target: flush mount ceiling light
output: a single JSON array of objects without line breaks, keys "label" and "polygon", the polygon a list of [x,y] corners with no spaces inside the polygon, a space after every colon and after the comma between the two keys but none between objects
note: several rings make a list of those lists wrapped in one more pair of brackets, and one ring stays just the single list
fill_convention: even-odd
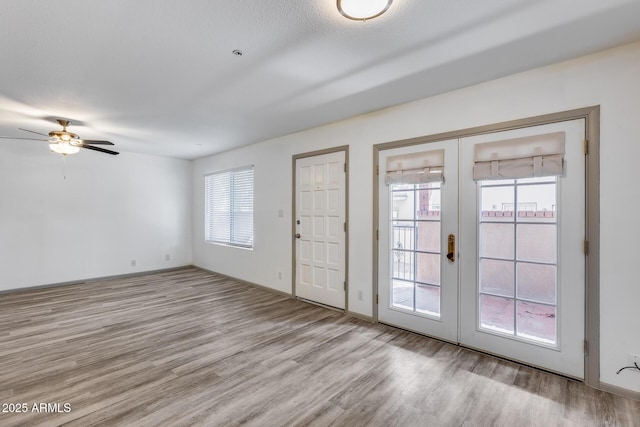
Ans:
[{"label": "flush mount ceiling light", "polygon": [[337,7],[340,13],[346,18],[354,20],[365,21],[379,16],[388,10],[391,5],[393,0],[337,0]]}]

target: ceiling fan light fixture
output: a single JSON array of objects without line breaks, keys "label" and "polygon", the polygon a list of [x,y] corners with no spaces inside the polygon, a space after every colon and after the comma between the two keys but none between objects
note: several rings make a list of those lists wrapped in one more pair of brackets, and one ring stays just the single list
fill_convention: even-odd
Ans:
[{"label": "ceiling fan light fixture", "polygon": [[52,152],[64,155],[75,154],[80,151],[80,147],[72,145],[67,142],[58,142],[49,144],[49,147]]},{"label": "ceiling fan light fixture", "polygon": [[[64,155],[75,154],[79,152],[81,148],[112,155],[117,155],[120,153],[97,146],[102,145],[114,146],[112,142],[105,140],[94,140],[80,139],[78,135],[66,130],[67,126],[70,125],[70,121],[63,119],[57,119],[58,123],[62,126],[62,130],[55,130],[48,133],[48,139],[25,138],[23,137],[16,138],[8,136],[0,136],[0,139],[15,139],[26,140],[43,141],[49,143],[49,147],[52,152]],[[47,138],[46,134],[26,129],[18,128],[21,130],[42,136]]]},{"label": "ceiling fan light fixture", "polygon": [[378,17],[388,10],[391,5],[393,0],[337,0],[337,7],[340,13],[345,17],[349,19],[363,21],[369,20]]}]

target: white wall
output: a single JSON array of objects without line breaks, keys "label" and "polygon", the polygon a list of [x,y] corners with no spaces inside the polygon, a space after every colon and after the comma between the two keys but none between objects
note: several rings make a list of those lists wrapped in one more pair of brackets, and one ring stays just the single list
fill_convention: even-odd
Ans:
[{"label": "white wall", "polygon": [[[181,266],[191,264],[191,166],[189,161],[127,153],[111,156],[86,150],[67,158],[51,153],[43,142],[0,140],[0,290],[71,281]],[[133,259],[137,261],[137,267],[130,266]],[[165,261],[165,254],[170,254],[171,260]]]},{"label": "white wall", "polygon": [[[640,240],[640,231],[635,216],[640,209],[635,183],[640,177],[636,163],[640,156],[640,42],[630,45],[523,73],[276,139],[195,161],[193,171],[193,258],[196,265],[287,292],[291,292],[291,195],[292,191],[291,158],[293,154],[348,144],[350,148],[350,245],[349,262],[350,310],[365,315],[372,315],[372,144],[381,143],[601,104],[601,381],[640,392],[640,375],[635,373],[615,374],[616,370],[627,365],[627,353],[640,354],[640,286],[637,244]],[[255,249],[251,251],[211,245],[203,242],[203,173],[255,163],[256,190],[255,203]],[[364,301],[356,300],[358,291],[364,292]],[[277,218],[278,209],[284,209],[285,218]],[[283,272],[283,280],[278,279],[278,271]]]}]

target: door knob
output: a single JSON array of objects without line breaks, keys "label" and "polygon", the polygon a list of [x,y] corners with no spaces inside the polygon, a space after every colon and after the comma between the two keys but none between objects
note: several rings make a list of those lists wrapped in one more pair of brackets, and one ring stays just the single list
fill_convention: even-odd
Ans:
[{"label": "door knob", "polygon": [[446,256],[447,258],[451,263],[455,261],[455,235],[451,234],[449,234],[448,239],[448,252]]},{"label": "door knob", "polygon": [[295,236],[298,240],[301,236],[298,232]]}]

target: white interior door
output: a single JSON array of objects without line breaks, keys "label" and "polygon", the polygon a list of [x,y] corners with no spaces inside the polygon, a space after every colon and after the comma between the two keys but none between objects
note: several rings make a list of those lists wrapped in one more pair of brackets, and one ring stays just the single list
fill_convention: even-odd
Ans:
[{"label": "white interior door", "polygon": [[345,188],[345,151],[340,151],[332,153],[296,159],[296,261],[295,296],[341,309],[345,308],[346,281],[345,272],[345,239],[346,235]]},{"label": "white interior door", "polygon": [[[447,259],[447,241],[450,234],[457,235],[458,202],[457,139],[423,145],[387,150],[380,153],[379,172],[379,228],[378,232],[379,264],[378,317],[379,321],[450,341],[457,342],[458,273],[457,264]],[[398,156],[437,152],[442,149],[444,154],[443,176],[445,181],[413,184],[400,183],[387,185],[385,181],[388,172],[387,167],[388,160]]]},{"label": "white interior door", "polygon": [[[465,208],[461,208],[460,253],[461,318],[460,341],[464,345],[578,378],[584,378],[585,300],[585,161],[583,150],[585,120],[570,121],[461,139],[460,200]],[[491,180],[473,181],[474,150],[480,144],[501,141],[511,145],[534,135],[564,135],[565,146],[563,175],[511,180]]]},{"label": "white interior door", "polygon": [[[378,317],[380,321],[578,378],[584,378],[585,259],[583,249],[585,234],[585,164],[583,152],[585,120],[576,120],[510,131],[381,151],[379,159],[379,296]],[[534,178],[473,180],[477,149],[497,144],[500,152],[513,152],[517,159],[519,142],[533,140],[537,145],[546,135],[556,135],[564,141],[564,169],[560,176],[538,176],[556,162],[537,156],[530,163],[537,172]],[[386,167],[395,156],[437,150],[444,149],[444,183],[385,185]],[[457,239],[453,263],[446,258],[450,233]],[[495,160],[486,163],[489,173],[500,171]],[[504,168],[521,167],[520,158],[513,163],[504,164]]]}]

